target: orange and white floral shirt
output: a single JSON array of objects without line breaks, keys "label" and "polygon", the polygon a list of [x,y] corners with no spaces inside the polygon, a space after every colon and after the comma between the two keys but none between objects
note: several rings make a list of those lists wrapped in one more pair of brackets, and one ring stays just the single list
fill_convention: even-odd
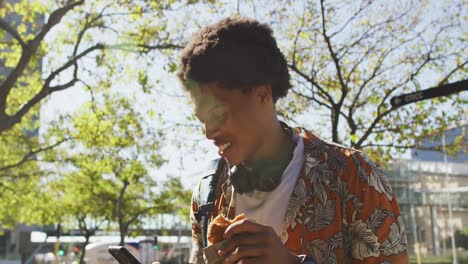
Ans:
[{"label": "orange and white floral shirt", "polygon": [[[283,221],[281,239],[286,248],[298,255],[306,255],[314,257],[319,264],[350,263],[408,263],[406,235],[396,198],[386,177],[378,166],[371,161],[361,152],[323,141],[310,132],[296,129],[296,133],[302,134],[304,146],[304,162],[291,197],[285,197],[289,202]],[[228,166],[223,166],[215,177],[219,177],[214,211],[209,218],[210,223],[219,213],[234,218],[235,209],[231,202],[233,186],[228,181]],[[193,248],[190,263],[204,264],[201,227],[195,216],[199,206],[199,187],[193,193],[191,213]]]}]

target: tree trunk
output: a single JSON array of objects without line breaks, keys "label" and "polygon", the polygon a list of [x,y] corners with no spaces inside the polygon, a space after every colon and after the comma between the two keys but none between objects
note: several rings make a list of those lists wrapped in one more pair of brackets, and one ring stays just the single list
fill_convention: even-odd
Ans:
[{"label": "tree trunk", "polygon": [[85,264],[84,258],[86,253],[86,247],[89,243],[89,239],[91,235],[91,233],[90,232],[86,232],[85,235],[85,241],[82,245],[81,247],[81,251],[79,263],[81,264]]}]

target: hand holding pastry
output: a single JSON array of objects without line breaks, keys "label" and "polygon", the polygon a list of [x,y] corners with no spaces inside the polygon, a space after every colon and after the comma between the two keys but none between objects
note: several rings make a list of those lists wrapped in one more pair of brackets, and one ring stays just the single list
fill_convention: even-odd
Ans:
[{"label": "hand holding pastry", "polygon": [[249,263],[262,264],[260,263],[276,264],[300,263],[300,258],[289,251],[282,243],[280,239],[276,234],[272,227],[260,224],[248,219],[243,219],[228,226],[224,234],[224,238],[227,238],[222,247],[217,254],[225,259],[224,263],[240,263],[244,264]]},{"label": "hand holding pastry", "polygon": [[240,214],[231,220],[226,218],[222,215],[218,215],[209,225],[207,231],[207,236],[208,246],[203,249],[205,258],[205,261],[209,264],[213,264],[224,263],[224,258],[220,257],[218,253],[219,249],[221,249],[226,241],[224,237],[225,230],[232,224],[245,218],[245,214]]},{"label": "hand holding pastry", "polygon": [[238,215],[232,220],[227,219],[223,215],[219,215],[212,221],[208,227],[207,234],[208,245],[214,244],[223,240],[224,240],[223,236],[225,231],[230,225],[243,219],[245,219],[245,215],[243,213]]}]

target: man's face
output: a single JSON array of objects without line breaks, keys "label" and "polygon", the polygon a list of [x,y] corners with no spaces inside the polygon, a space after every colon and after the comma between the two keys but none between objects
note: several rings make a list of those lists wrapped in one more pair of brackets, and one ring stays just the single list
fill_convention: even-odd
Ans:
[{"label": "man's face", "polygon": [[226,159],[230,165],[236,165],[245,160],[252,160],[263,144],[262,138],[264,118],[262,118],[266,107],[260,101],[255,89],[245,92],[239,89],[228,90],[223,88],[216,84],[212,83],[198,86],[190,90],[191,96],[195,104],[195,113],[197,117],[203,124],[206,137],[214,142],[218,149],[219,155]]}]

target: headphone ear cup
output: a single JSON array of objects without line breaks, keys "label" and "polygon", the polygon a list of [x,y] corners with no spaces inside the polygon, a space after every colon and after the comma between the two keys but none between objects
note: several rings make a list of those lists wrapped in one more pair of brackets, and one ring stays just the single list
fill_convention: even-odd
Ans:
[{"label": "headphone ear cup", "polygon": [[265,192],[271,192],[280,184],[283,173],[290,161],[263,160],[265,161],[260,161],[250,168],[242,164],[234,166],[230,169],[229,179],[237,192],[241,194],[251,192],[256,189],[257,190]]},{"label": "headphone ear cup", "polygon": [[272,191],[279,185],[283,173],[285,168],[284,168],[283,164],[276,162],[270,161],[266,161],[258,165],[254,171],[256,176],[258,177],[256,184],[256,188],[261,191],[268,192]]},{"label": "headphone ear cup", "polygon": [[254,190],[256,185],[254,176],[255,177],[252,173],[252,170],[249,169],[245,166],[241,164],[242,165],[237,165],[232,167],[230,170],[229,178],[232,184],[238,193],[242,194],[243,193],[250,192]]}]

